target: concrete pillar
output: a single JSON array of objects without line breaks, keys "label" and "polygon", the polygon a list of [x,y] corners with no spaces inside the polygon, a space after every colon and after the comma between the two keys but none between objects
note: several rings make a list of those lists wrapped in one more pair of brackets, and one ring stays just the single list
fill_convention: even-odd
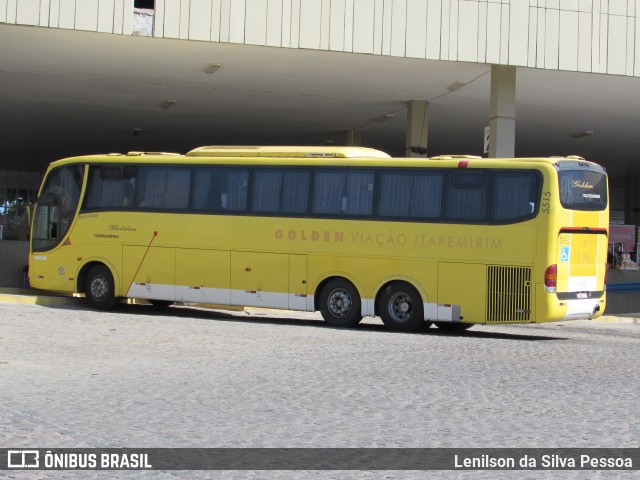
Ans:
[{"label": "concrete pillar", "polygon": [[428,135],[428,102],[423,100],[412,100],[408,102],[407,115],[406,140],[406,153],[407,157],[427,157]]},{"label": "concrete pillar", "polygon": [[345,144],[347,146],[363,146],[363,132],[360,130],[346,130],[345,133],[346,137]]},{"label": "concrete pillar", "polygon": [[497,65],[491,65],[491,88],[490,111],[490,140],[489,157],[495,158],[514,157],[515,153],[516,91],[516,67]]}]

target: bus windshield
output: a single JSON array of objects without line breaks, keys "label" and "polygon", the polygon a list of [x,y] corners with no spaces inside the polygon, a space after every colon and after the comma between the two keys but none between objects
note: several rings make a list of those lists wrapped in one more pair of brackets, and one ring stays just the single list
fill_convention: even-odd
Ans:
[{"label": "bus windshield", "polygon": [[568,209],[574,210],[601,211],[607,209],[607,178],[605,174],[588,170],[559,170],[560,196],[562,206]]},{"label": "bus windshield", "polygon": [[59,244],[68,231],[76,213],[81,190],[84,167],[79,165],[64,167],[54,170],[48,175],[37,202],[32,233],[32,250],[37,252],[50,250]]}]

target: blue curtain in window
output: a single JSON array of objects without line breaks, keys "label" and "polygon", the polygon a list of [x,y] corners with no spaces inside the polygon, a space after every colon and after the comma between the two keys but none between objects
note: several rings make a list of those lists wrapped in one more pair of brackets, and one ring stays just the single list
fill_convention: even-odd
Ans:
[{"label": "blue curtain in window", "polygon": [[214,168],[200,168],[195,170],[194,181],[194,209],[208,211],[246,211],[248,184],[248,170],[240,169]]},{"label": "blue curtain in window", "polygon": [[276,213],[280,211],[280,202],[283,179],[283,174],[281,171],[261,170],[255,170],[253,178],[252,201],[251,210],[255,212]]},{"label": "blue curtain in window", "polygon": [[395,173],[390,172],[381,174],[380,179],[380,196],[378,210],[378,214],[382,216],[413,218],[438,218],[441,214],[443,183],[443,174],[439,172],[414,174],[401,172]]},{"label": "blue curtain in window", "polygon": [[492,220],[503,221],[525,217],[532,214],[535,208],[537,189],[536,175],[529,173],[495,173],[493,181],[492,206]]},{"label": "blue curtain in window", "polygon": [[197,210],[205,210],[209,201],[209,197],[213,173],[210,169],[196,169],[194,176],[194,192],[193,199],[194,203],[193,207]]},{"label": "blue curtain in window", "polygon": [[339,214],[343,213],[344,196],[346,179],[346,173],[342,172],[317,172],[314,177],[314,185],[312,207],[313,214]]},{"label": "blue curtain in window", "polygon": [[411,217],[418,218],[437,218],[441,216],[442,204],[442,197],[444,178],[443,173],[436,173],[434,174],[429,174],[414,176],[413,180],[411,202]]},{"label": "blue curtain in window", "polygon": [[346,206],[345,213],[349,215],[369,215],[372,213],[373,203],[374,181],[374,172],[364,172],[360,173],[350,172],[347,176]]},{"label": "blue curtain in window", "polygon": [[315,174],[312,212],[318,214],[327,214],[366,215],[371,214],[373,205],[374,177],[374,172],[330,172],[322,171]]},{"label": "blue curtain in window", "polygon": [[167,172],[166,186],[163,204],[162,208],[167,209],[187,209],[189,202],[190,170],[186,169],[169,169]]},{"label": "blue curtain in window", "polygon": [[308,206],[310,172],[287,171],[284,174],[282,189],[281,213],[306,213]]},{"label": "blue curtain in window", "polygon": [[226,208],[231,211],[245,211],[247,206],[248,182],[248,171],[244,170],[240,170],[238,171],[230,171],[228,177],[227,205]]},{"label": "blue curtain in window", "polygon": [[411,201],[413,186],[413,179],[409,174],[399,173],[384,173],[380,175],[380,195],[378,209],[378,214],[382,216],[405,217],[409,217],[411,210]]},{"label": "blue curtain in window", "polygon": [[133,199],[135,183],[135,177],[131,178],[103,178],[101,168],[99,167],[91,167],[86,196],[86,208],[92,209],[97,208],[129,208],[133,206]]},{"label": "blue curtain in window", "polygon": [[137,207],[148,209],[157,209],[162,208],[166,183],[167,171],[163,169],[151,168],[140,168],[140,183],[142,187],[138,193],[137,200]]},{"label": "blue curtain in window", "polygon": [[185,209],[188,207],[189,197],[190,169],[175,169],[142,167],[139,172],[140,180],[140,184],[145,186],[138,192],[137,207],[148,209]]},{"label": "blue curtain in window", "polygon": [[446,218],[453,220],[482,221],[487,217],[487,190],[483,172],[454,172],[447,189],[446,198]]}]

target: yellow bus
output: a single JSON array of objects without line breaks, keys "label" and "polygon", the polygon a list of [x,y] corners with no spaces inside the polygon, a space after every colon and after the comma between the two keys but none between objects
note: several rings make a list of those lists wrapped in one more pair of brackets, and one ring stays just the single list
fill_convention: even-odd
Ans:
[{"label": "yellow bus", "polygon": [[158,306],[179,302],[261,307],[320,312],[328,325],[353,328],[365,316],[379,316],[390,330],[414,331],[432,323],[444,329],[464,329],[474,324],[526,323],[595,318],[604,312],[608,216],[608,185],[604,168],[578,157],[494,159],[465,156],[441,156],[427,159],[393,158],[377,150],[355,147],[209,147],[196,148],[185,155],[136,152],[68,158],[51,163],[41,186],[32,224],[29,279],[34,288],[84,294],[90,306],[108,310],[125,298],[143,298]]}]

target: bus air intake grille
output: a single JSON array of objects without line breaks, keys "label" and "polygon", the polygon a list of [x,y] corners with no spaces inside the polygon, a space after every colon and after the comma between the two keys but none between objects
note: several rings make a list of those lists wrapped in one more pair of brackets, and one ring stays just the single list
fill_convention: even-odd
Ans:
[{"label": "bus air intake grille", "polygon": [[488,266],[487,275],[488,292],[487,311],[487,323],[496,322],[531,322],[531,268],[523,267]]}]

